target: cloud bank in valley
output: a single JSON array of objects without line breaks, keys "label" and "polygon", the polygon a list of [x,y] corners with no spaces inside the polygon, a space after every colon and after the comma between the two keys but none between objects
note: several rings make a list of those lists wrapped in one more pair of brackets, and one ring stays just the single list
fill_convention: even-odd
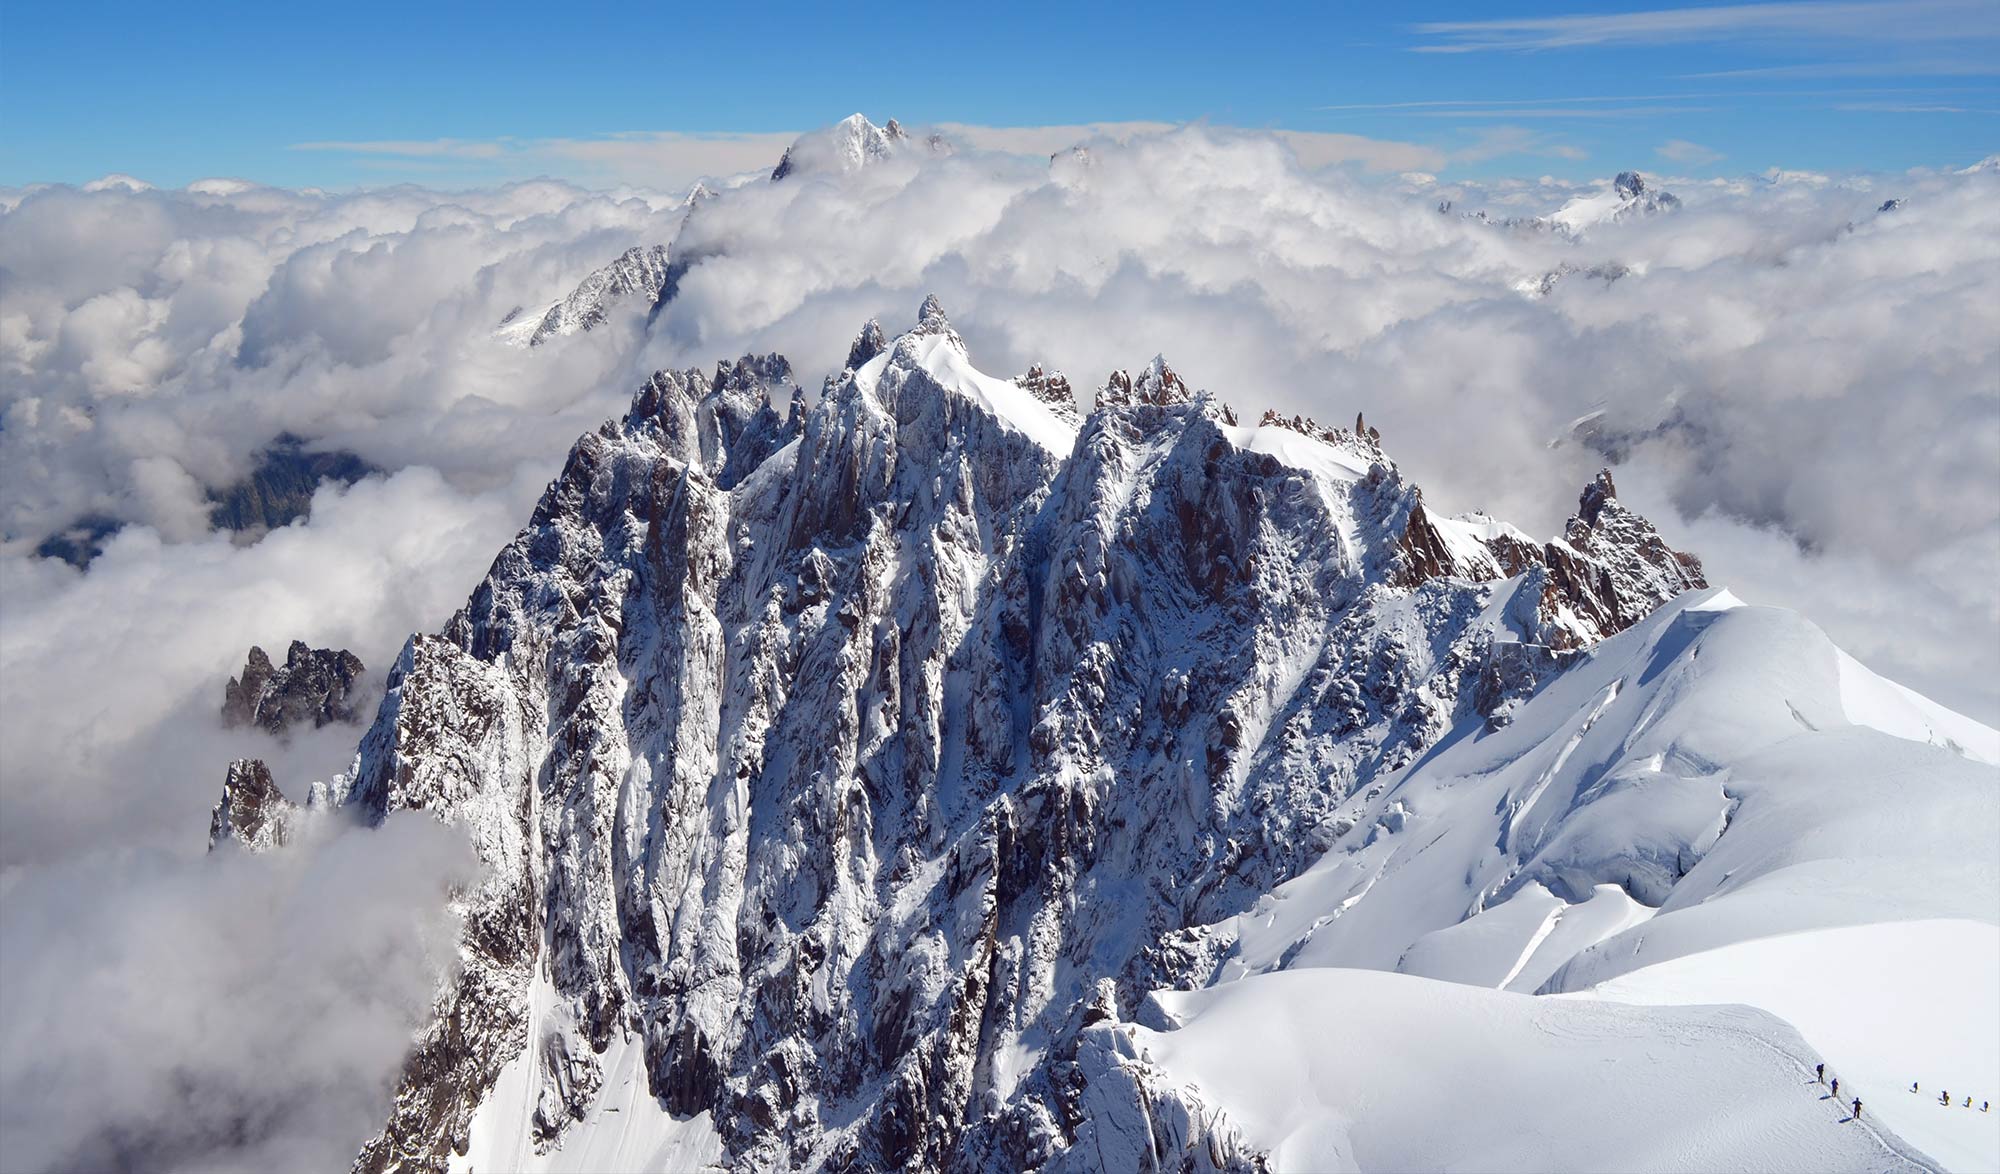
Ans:
[{"label": "cloud bank in valley", "polygon": [[[379,674],[409,631],[438,627],[520,523],[576,436],[619,410],[647,371],[778,349],[812,389],[869,317],[899,326],[936,291],[984,369],[1003,376],[1043,361],[1087,387],[1158,352],[1251,417],[1267,407],[1338,421],[1361,409],[1440,509],[1486,511],[1552,533],[1598,465],[1616,460],[1620,490],[1746,599],[1799,607],[1871,667],[1991,723],[2000,713],[1991,659],[2000,634],[2000,169],[1677,184],[1678,212],[1591,225],[1579,237],[1501,220],[1549,213],[1580,190],[1548,179],[1464,186],[1394,169],[1449,164],[1353,144],[1194,128],[1122,128],[1046,158],[1047,137],[960,141],[954,154],[907,150],[863,168],[738,177],[688,211],[679,192],[592,192],[548,181],[452,195],[407,188],[329,196],[218,180],[162,192],[124,183],[0,192],[0,743],[0,786],[0,1094],[7,1130],[38,1138],[30,1165],[93,1164],[141,1151],[200,1166],[205,1146],[239,1135],[268,1163],[335,1165],[378,1121],[406,1025],[427,1001],[448,919],[441,893],[464,865],[455,836],[423,823],[374,831],[327,828],[292,859],[201,858],[207,813],[232,754],[266,756],[289,794],[343,766],[356,732],[333,728],[284,746],[215,725],[222,684],[250,643],[351,647]],[[383,473],[316,497],[310,518],[250,542],[211,531],[208,500],[284,433],[357,454]],[[630,246],[671,245],[677,294],[656,317],[627,304],[599,328],[527,350],[494,335],[510,310],[539,311]],[[93,514],[126,524],[86,571],[32,554],[43,538]],[[88,1000],[118,1007],[100,1036],[64,1041],[32,1029]],[[115,1062],[130,1070],[105,1089],[95,1075]]]}]

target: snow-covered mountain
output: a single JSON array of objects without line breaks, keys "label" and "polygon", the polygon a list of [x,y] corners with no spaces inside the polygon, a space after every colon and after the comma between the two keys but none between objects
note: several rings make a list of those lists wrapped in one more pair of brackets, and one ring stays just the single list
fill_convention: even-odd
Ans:
[{"label": "snow-covered mountain", "polygon": [[1572,198],[1548,218],[1553,225],[1572,234],[1581,234],[1593,226],[1675,211],[1681,202],[1672,193],[1650,187],[1638,172],[1628,171],[1617,174],[1609,188],[1599,192]]},{"label": "snow-covered mountain", "polygon": [[[570,293],[538,313],[516,309],[498,326],[496,333],[503,341],[522,346],[536,347],[551,339],[590,330],[605,323],[613,306],[623,303],[651,307],[668,279],[668,249],[666,245],[634,246],[605,266],[589,274]],[[691,207],[705,190],[698,185],[686,199]]]},{"label": "snow-covered mountain", "polygon": [[[1650,186],[1637,171],[1618,172],[1609,186],[1597,191],[1572,196],[1551,214],[1497,216],[1484,209],[1457,212],[1455,200],[1447,199],[1438,202],[1436,211],[1524,235],[1554,234],[1567,238],[1583,238],[1592,227],[1674,212],[1681,206],[1681,200],[1670,192]],[[1630,270],[1614,262],[1606,262],[1589,271],[1592,276],[1622,275]],[[1546,280],[1551,286],[1560,273],[1551,273]],[[1583,267],[1572,266],[1560,272],[1575,271]]]},{"label": "snow-covered mountain", "polygon": [[879,128],[859,112],[829,127],[802,136],[786,150],[769,177],[775,182],[796,175],[816,172],[851,173],[912,149],[936,155],[951,154],[951,143],[938,134],[928,135],[919,142],[893,117]]},{"label": "snow-covered mountain", "polygon": [[[900,337],[869,323],[811,406],[777,355],[652,376],[624,416],[581,438],[529,522],[442,631],[407,642],[351,768],[292,805],[258,762],[233,766],[212,834],[261,849],[282,844],[293,821],[421,809],[468,832],[488,872],[462,903],[461,957],[358,1169],[1176,1169],[1783,1165],[1886,1168],[1925,1160],[1887,1128],[1848,1128],[1797,1082],[1820,1039],[1755,1011],[1632,1008],[1589,996],[1602,984],[1787,935],[1922,918],[1978,951],[1995,932],[2000,880],[1971,843],[1997,826],[1996,734],[1871,677],[1794,615],[1736,606],[1597,477],[1559,539],[1541,542],[1489,517],[1435,517],[1360,418],[1352,431],[1268,414],[1253,428],[1160,360],[1107,378],[1086,415],[1061,375],[987,376],[932,298]],[[1683,1118],[1744,1112],[1689,1139]],[[1933,1040],[1937,1063],[1980,1063]]]}]

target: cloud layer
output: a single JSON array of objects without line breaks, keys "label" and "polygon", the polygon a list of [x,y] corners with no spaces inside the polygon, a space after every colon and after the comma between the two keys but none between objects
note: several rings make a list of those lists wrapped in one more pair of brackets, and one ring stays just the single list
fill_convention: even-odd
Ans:
[{"label": "cloud layer", "polygon": [[[250,1165],[334,1165],[375,1125],[406,1027],[429,996],[459,857],[451,834],[423,823],[374,831],[329,828],[285,861],[200,856],[207,815],[229,756],[263,754],[289,792],[344,766],[354,731],[330,730],[283,746],[215,724],[222,683],[252,643],[348,646],[379,671],[408,631],[437,628],[514,530],[576,436],[620,409],[645,371],[778,349],[814,387],[868,317],[903,324],[926,292],[938,292],[982,367],[1002,376],[1044,361],[1086,387],[1165,350],[1181,373],[1253,415],[1267,406],[1336,421],[1364,408],[1392,452],[1446,512],[1478,508],[1551,533],[1600,463],[1618,459],[1621,491],[1747,599],[1798,606],[1870,666],[1991,723],[2000,717],[2000,602],[2000,170],[1675,183],[1681,212],[1593,226],[1581,239],[1493,221],[1542,214],[1593,190],[1547,180],[1439,185],[1432,158],[1369,140],[1118,125],[1047,135],[962,132],[954,155],[912,152],[860,170],[761,178],[778,152],[688,214],[677,192],[591,191],[545,181],[449,195],[402,187],[333,197],[216,180],[169,192],[122,183],[0,192],[0,821],[0,1098],[11,1166],[107,1165],[149,1152],[160,1166],[215,1164],[214,1139],[243,1136]],[[237,478],[279,432],[356,452],[386,474],[317,498],[311,518],[242,546],[208,530],[204,493]],[[672,243],[679,294],[649,328],[643,306],[529,352],[493,337],[510,309],[540,310],[631,245]],[[93,512],[130,523],[86,573],[30,555],[40,539]],[[102,1026],[71,1040],[36,1025],[92,1018]],[[1659,157],[1686,160],[1704,148],[1670,141]]]}]

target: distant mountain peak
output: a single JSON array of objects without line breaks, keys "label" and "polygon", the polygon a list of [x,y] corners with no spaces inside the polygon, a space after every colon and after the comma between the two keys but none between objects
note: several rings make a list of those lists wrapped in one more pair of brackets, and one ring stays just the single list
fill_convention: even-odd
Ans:
[{"label": "distant mountain peak", "polygon": [[[608,264],[590,273],[568,294],[539,313],[528,314],[517,308],[500,323],[496,332],[502,340],[519,346],[537,347],[555,338],[586,332],[604,324],[615,306],[628,303],[652,306],[669,279],[669,251],[666,245],[632,246]],[[712,193],[697,183],[683,203],[691,209],[703,197]]]},{"label": "distant mountain peak", "polygon": [[1635,171],[1624,171],[1616,175],[1608,190],[1574,197],[1546,219],[1556,229],[1579,236],[1594,226],[1673,212],[1679,208],[1680,200],[1670,192],[1649,186],[1641,174]]},{"label": "distant mountain peak", "polygon": [[862,170],[913,149],[933,156],[953,153],[952,143],[941,135],[931,133],[919,143],[899,121],[892,118],[879,127],[858,112],[829,127],[804,134],[788,147],[769,177],[778,182],[800,173],[847,174]]},{"label": "distant mountain peak", "polygon": [[1107,378],[1099,393],[1097,402],[1100,407],[1142,405],[1168,407],[1191,402],[1196,396],[1161,355],[1157,355],[1135,376],[1124,370],[1113,371]]},{"label": "distant mountain peak", "polygon": [[261,647],[251,646],[241,675],[228,681],[220,714],[226,727],[252,726],[281,737],[308,725],[315,729],[333,722],[357,723],[361,717],[354,706],[356,684],[365,669],[360,659],[347,650],[315,649],[296,639],[290,643],[284,664],[275,666]]}]

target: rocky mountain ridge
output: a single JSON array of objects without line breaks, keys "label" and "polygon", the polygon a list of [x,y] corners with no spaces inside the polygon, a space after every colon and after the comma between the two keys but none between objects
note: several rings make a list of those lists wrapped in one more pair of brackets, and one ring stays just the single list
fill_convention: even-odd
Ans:
[{"label": "rocky mountain ridge", "polygon": [[285,664],[276,667],[261,647],[250,648],[242,674],[228,681],[220,714],[225,727],[254,726],[279,737],[308,723],[315,729],[333,722],[358,723],[356,684],[366,667],[349,650],[315,649],[296,639],[289,644]]},{"label": "rocky mountain ridge", "polygon": [[[591,1120],[617,1057],[637,1050],[646,1087],[667,1114],[707,1120],[732,1165],[746,1169],[1023,1169],[1065,1160],[1082,1121],[1081,1031],[1106,1017],[1129,1018],[1150,990],[1203,984],[1231,942],[1215,930],[1345,835],[1338,810],[1469,721],[1495,727],[1580,649],[1631,624],[1702,577],[1598,478],[1561,538],[1540,544],[1489,518],[1434,519],[1372,434],[1271,417],[1255,428],[1161,361],[1108,377],[1086,416],[1062,379],[1037,368],[1013,382],[982,375],[934,298],[894,340],[870,323],[811,408],[776,355],[652,377],[623,416],[580,440],[525,528],[442,631],[406,643],[350,771],[312,787],[306,807],[378,819],[411,808],[466,829],[489,871],[462,903],[461,963],[406,1066],[387,1127],[360,1154],[358,1170],[448,1169],[482,1129],[522,1130],[535,1153],[552,1152]],[[295,812],[263,771],[233,768],[215,826],[254,848],[277,842]],[[501,1087],[524,1087],[525,1121],[476,1121]]]},{"label": "rocky mountain ridge", "polygon": [[[669,252],[667,245],[630,247],[616,259],[586,276],[572,291],[540,313],[525,313],[518,307],[498,325],[497,334],[503,341],[534,348],[556,338],[588,331],[605,324],[612,307],[625,301],[650,306],[656,301],[668,280]],[[706,190],[698,186],[688,195],[685,206],[692,207]]]}]

